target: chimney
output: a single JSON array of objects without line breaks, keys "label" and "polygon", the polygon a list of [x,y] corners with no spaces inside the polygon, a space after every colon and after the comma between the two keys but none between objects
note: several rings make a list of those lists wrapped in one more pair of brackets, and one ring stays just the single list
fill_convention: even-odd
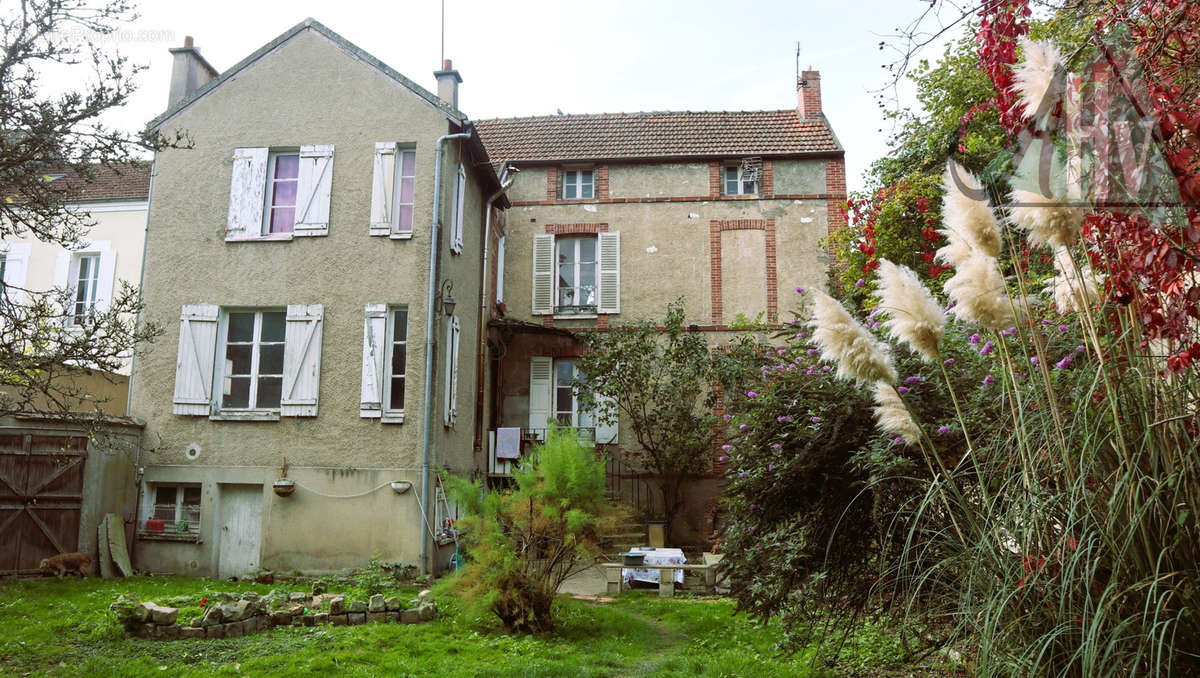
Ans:
[{"label": "chimney", "polygon": [[458,85],[463,81],[458,71],[453,69],[451,59],[444,59],[442,70],[435,71],[434,75],[438,82],[437,94],[440,99],[454,109],[458,110]]},{"label": "chimney", "polygon": [[198,48],[194,47],[192,36],[185,36],[183,47],[168,49],[174,56],[173,70],[170,83],[168,107],[171,107],[190,96],[198,89],[218,75],[217,71],[202,57]]},{"label": "chimney", "polygon": [[822,114],[822,107],[820,81],[820,72],[816,70],[801,71],[800,79],[797,84],[798,107],[797,111],[800,118],[820,118]]}]

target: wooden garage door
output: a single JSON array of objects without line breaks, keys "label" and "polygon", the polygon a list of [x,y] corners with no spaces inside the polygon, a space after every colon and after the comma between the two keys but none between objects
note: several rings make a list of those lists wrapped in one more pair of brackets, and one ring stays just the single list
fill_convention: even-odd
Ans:
[{"label": "wooden garage door", "polygon": [[59,553],[77,551],[87,441],[86,437],[33,435],[0,435],[0,572],[35,571],[42,559]]}]

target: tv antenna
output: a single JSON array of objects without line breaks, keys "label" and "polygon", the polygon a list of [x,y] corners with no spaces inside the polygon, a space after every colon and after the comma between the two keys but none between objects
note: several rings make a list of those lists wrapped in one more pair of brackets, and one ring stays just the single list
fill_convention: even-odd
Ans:
[{"label": "tv antenna", "polygon": [[798,40],[796,43],[795,60],[796,78],[796,82],[800,82],[800,61],[799,61],[801,50],[800,42]]},{"label": "tv antenna", "polygon": [[[441,0],[440,6],[441,8],[441,17],[440,34],[441,38],[440,43],[440,56],[439,63],[444,64],[445,55],[444,57],[445,28],[445,0]],[[798,53],[797,58],[798,60]]]}]

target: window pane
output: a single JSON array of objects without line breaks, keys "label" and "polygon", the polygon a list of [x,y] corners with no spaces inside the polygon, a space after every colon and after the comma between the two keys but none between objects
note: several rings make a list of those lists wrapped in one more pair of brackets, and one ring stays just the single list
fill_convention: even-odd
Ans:
[{"label": "window pane", "polygon": [[299,158],[299,154],[276,155],[275,175],[273,176],[277,179],[296,179],[298,176]]},{"label": "window pane", "polygon": [[265,345],[261,347],[259,370],[259,375],[280,375],[283,373],[284,351],[284,344],[274,344],[272,345]]},{"label": "window pane", "polygon": [[256,407],[265,409],[278,408],[280,405],[282,385],[282,377],[260,377],[258,383],[258,390]]},{"label": "window pane", "polygon": [[413,207],[410,205],[401,205],[399,208],[399,214],[398,231],[408,232],[412,230],[413,214]]},{"label": "window pane", "polygon": [[405,381],[404,377],[392,377],[390,387],[389,409],[396,410],[400,410],[404,409],[404,389]]},{"label": "window pane", "polygon": [[398,341],[402,341],[406,338],[407,328],[407,311],[403,310],[398,310],[393,312],[393,340]]},{"label": "window pane", "polygon": [[154,503],[157,505],[174,505],[176,501],[177,488],[174,486],[159,486],[155,488],[155,498]]},{"label": "window pane", "polygon": [[596,239],[592,238],[579,239],[579,261],[583,263],[595,262],[596,243]]},{"label": "window pane", "polygon": [[290,181],[282,181],[274,183],[273,190],[272,206],[295,206],[298,183]]},{"label": "window pane", "polygon": [[415,151],[403,151],[401,155],[402,159],[402,176],[410,177],[415,175]]},{"label": "window pane", "polygon": [[575,370],[573,361],[569,360],[558,360],[555,364],[557,386],[562,387],[568,387],[574,379]]},{"label": "window pane", "polygon": [[573,399],[571,389],[569,388],[560,388],[556,389],[556,401],[555,406],[556,412],[571,412]]},{"label": "window pane", "polygon": [[251,373],[252,359],[252,346],[248,344],[244,345],[231,345],[227,347],[226,356],[228,366],[228,374],[232,376],[237,375],[248,375]]},{"label": "window pane", "polygon": [[575,261],[575,247],[576,239],[572,238],[565,238],[559,240],[558,251],[558,259],[560,263],[567,263]]},{"label": "window pane", "polygon": [[222,397],[222,408],[235,408],[246,409],[249,405],[250,377],[232,377],[230,380],[230,393]]},{"label": "window pane", "polygon": [[244,312],[234,312],[229,314],[228,331],[228,342],[245,342],[252,341],[253,328],[254,322],[254,313]]},{"label": "window pane", "polygon": [[261,342],[283,342],[285,336],[286,316],[286,312],[262,312],[262,325]]},{"label": "window pane", "polygon": [[394,345],[391,364],[391,375],[404,375],[406,372],[406,352],[404,344]]},{"label": "window pane", "polygon": [[751,195],[757,193],[756,187],[754,181],[744,181],[743,184],[743,189],[742,193],[746,195]]},{"label": "window pane", "polygon": [[271,217],[269,231],[271,233],[290,233],[294,231],[294,208],[289,207],[283,208],[273,208],[271,212]]},{"label": "window pane", "polygon": [[184,492],[183,501],[184,505],[199,505],[201,502],[201,487],[185,487]]},{"label": "window pane", "polygon": [[571,179],[568,179],[568,182],[564,184],[564,189],[563,199],[573,199],[577,197],[576,186]]},{"label": "window pane", "polygon": [[400,203],[412,204],[413,200],[415,179],[411,177],[401,179],[400,190]]}]

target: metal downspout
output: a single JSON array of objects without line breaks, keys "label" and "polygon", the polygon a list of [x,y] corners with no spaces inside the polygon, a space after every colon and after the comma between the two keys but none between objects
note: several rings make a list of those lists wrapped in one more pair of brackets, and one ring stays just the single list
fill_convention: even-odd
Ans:
[{"label": "metal downspout", "polygon": [[485,389],[483,381],[484,366],[486,353],[488,304],[488,290],[490,278],[488,270],[492,205],[511,185],[514,178],[509,178],[509,167],[505,164],[500,177],[500,188],[485,201],[485,228],[483,236],[483,255],[480,286],[480,300],[477,324],[479,335],[476,363],[476,382],[477,386],[475,415],[475,439],[478,446],[483,447],[487,429],[483,425],[483,396]]},{"label": "metal downspout", "polygon": [[422,575],[430,574],[433,570],[429,562],[431,535],[431,507],[432,487],[430,471],[431,459],[431,446],[433,366],[433,350],[436,319],[434,308],[438,285],[438,258],[440,246],[441,215],[440,208],[443,148],[446,141],[456,139],[466,139],[472,135],[468,132],[440,136],[436,142],[433,205],[433,219],[430,246],[430,268],[426,312],[425,361],[423,393],[424,397],[423,446],[423,455],[421,475],[421,508],[422,513],[420,561],[420,570]]},{"label": "metal downspout", "polygon": [[[150,178],[147,197],[147,213],[144,231],[143,249],[139,274],[138,297],[139,310],[135,317],[135,329],[140,326],[142,294],[143,294],[150,224],[150,210],[152,199],[157,151],[155,151],[150,170]],[[133,519],[134,527],[128,550],[131,557],[136,553],[137,539],[137,524],[139,519],[143,474],[141,462],[143,441],[139,434],[137,449],[135,457],[135,502],[133,510]],[[127,387],[127,401],[125,411],[126,418],[131,416],[132,393],[137,355],[136,348],[130,360],[130,375]]]}]

